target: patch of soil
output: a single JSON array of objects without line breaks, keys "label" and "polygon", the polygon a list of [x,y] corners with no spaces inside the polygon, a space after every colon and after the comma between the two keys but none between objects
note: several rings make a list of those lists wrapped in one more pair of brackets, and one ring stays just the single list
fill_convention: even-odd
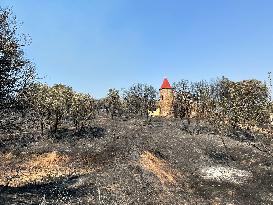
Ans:
[{"label": "patch of soil", "polygon": [[[77,168],[70,166],[71,163],[75,163],[76,160],[72,161],[70,157],[66,155],[55,152],[49,152],[51,153],[46,153],[36,156],[31,156],[27,159],[20,161],[22,162],[15,163],[11,166],[2,166],[0,170],[1,171],[0,180],[0,185],[4,186],[15,187],[20,187],[28,184],[35,183],[35,184],[45,182],[45,181],[57,179],[61,177],[80,175],[90,173],[95,170],[90,167],[83,167],[77,166]],[[2,157],[7,158],[6,163],[12,161],[12,155],[9,154]]]},{"label": "patch of soil", "polygon": [[149,171],[153,173],[160,181],[163,184],[167,183],[174,184],[176,183],[176,179],[175,172],[169,168],[168,169],[168,165],[162,160],[161,160],[151,153],[147,151],[144,152],[144,153],[140,155],[140,159],[139,160],[140,166]]}]

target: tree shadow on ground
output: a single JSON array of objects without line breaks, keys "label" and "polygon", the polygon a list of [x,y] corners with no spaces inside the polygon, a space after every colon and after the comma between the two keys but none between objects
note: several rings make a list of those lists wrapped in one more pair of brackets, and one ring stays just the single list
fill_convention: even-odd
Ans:
[{"label": "tree shadow on ground", "polygon": [[51,182],[39,184],[30,184],[20,187],[16,187],[0,186],[0,200],[1,204],[41,204],[44,200],[44,203],[49,204],[54,204],[61,201],[64,202],[70,200],[74,198],[79,199],[87,195],[92,195],[96,194],[96,188],[94,184],[88,184],[88,188],[86,185],[80,186],[73,186],[78,180],[82,176],[75,176],[67,178],[62,178]]},{"label": "tree shadow on ground", "polygon": [[226,136],[237,141],[243,142],[246,141],[254,142],[255,140],[255,135],[248,130],[247,130],[240,128],[236,127],[238,128],[233,128],[226,131]]},{"label": "tree shadow on ground", "polygon": [[0,149],[2,152],[5,151],[16,150],[27,147],[32,143],[37,142],[42,139],[42,137],[39,133],[31,132],[23,132],[25,133],[8,134],[4,135],[4,137],[0,135]]},{"label": "tree shadow on ground", "polygon": [[68,139],[73,140],[87,138],[89,139],[102,138],[105,136],[105,130],[104,128],[95,126],[96,127],[86,127],[82,129],[78,130],[65,128],[60,129],[55,133],[49,136],[55,140],[59,141]]},{"label": "tree shadow on ground", "polygon": [[228,163],[234,161],[236,161],[236,158],[230,154],[225,151],[220,151],[213,149],[211,149],[207,151],[206,154],[207,155],[211,158],[214,162],[222,164]]}]

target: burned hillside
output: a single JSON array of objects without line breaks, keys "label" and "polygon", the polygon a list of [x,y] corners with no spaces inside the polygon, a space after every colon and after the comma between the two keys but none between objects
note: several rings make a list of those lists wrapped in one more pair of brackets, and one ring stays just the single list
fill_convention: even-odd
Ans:
[{"label": "burned hillside", "polygon": [[[273,204],[273,131],[272,127],[273,105],[271,95],[272,86],[269,72],[269,84],[256,79],[233,81],[225,77],[214,80],[192,82],[181,80],[170,84],[166,78],[159,89],[147,84],[136,83],[125,89],[110,88],[104,98],[96,99],[91,94],[78,92],[68,85],[60,84],[49,85],[40,82],[35,71],[35,65],[25,56],[24,47],[30,43],[27,36],[19,33],[20,29],[11,8],[0,9],[0,204],[35,204],[39,205],[52,204],[114,204],[163,204]],[[100,76],[102,81],[106,81],[106,77],[92,73],[92,78]]]},{"label": "burned hillside", "polygon": [[[238,140],[229,136],[218,136],[210,126],[200,123],[193,122],[189,125],[179,120],[169,120],[158,118],[154,118],[150,121],[139,119],[110,120],[102,116],[93,121],[96,126],[81,133],[69,129],[58,132],[54,138],[34,134],[24,136],[31,139],[24,143],[13,137],[0,136],[2,140],[1,157],[1,192],[0,197],[2,204],[229,204],[271,204],[273,200],[272,195],[273,177],[272,139],[266,139],[260,134],[253,134],[253,139]],[[199,129],[198,133],[190,131]]]}]

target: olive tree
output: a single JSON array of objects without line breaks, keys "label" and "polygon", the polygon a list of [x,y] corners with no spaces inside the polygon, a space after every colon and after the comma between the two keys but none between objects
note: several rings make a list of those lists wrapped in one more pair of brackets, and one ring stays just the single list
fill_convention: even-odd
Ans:
[{"label": "olive tree", "polygon": [[115,118],[113,117],[116,116],[121,116],[122,109],[121,104],[121,99],[119,93],[119,91],[115,89],[109,89],[107,96],[105,99],[105,106],[107,110],[107,112],[111,115],[111,119]]},{"label": "olive tree", "polygon": [[55,133],[57,131],[58,127],[62,122],[64,120],[69,119],[70,111],[71,110],[73,93],[72,88],[61,84],[57,84],[51,87],[45,84],[36,83],[29,87],[27,94],[28,101],[31,105],[31,107],[39,120],[42,132],[43,132],[45,126],[49,126],[51,131]]},{"label": "olive tree", "polygon": [[32,83],[35,76],[35,70],[33,65],[25,56],[23,49],[29,42],[26,36],[18,33],[18,25],[16,17],[13,14],[11,9],[4,9],[0,7],[0,110],[8,108],[12,108],[16,107],[15,101],[18,94],[19,93]]},{"label": "olive tree", "polygon": [[95,114],[95,102],[93,98],[88,94],[78,93],[74,93],[72,97],[72,105],[70,113],[70,115],[75,125],[77,130],[81,130],[84,126],[89,124],[90,120],[91,120],[94,118]]},{"label": "olive tree", "polygon": [[32,120],[38,120],[41,130],[42,134],[43,134],[45,127],[49,122],[50,104],[49,98],[50,94],[49,92],[50,88],[48,85],[40,83],[36,83],[25,89],[24,95],[26,98],[26,100],[30,106],[35,116]]},{"label": "olive tree", "polygon": [[73,92],[72,88],[61,84],[56,84],[49,89],[49,95],[48,102],[46,103],[50,104],[49,111],[49,118],[51,123],[50,126],[51,131],[55,133],[57,130],[60,123],[69,116],[71,107],[72,105],[72,100]]},{"label": "olive tree", "polygon": [[124,102],[126,106],[127,110],[128,113],[135,116],[136,115],[144,116],[148,119],[148,110],[154,110],[156,106],[156,101],[158,94],[156,90],[153,86],[139,83],[140,84],[135,84],[131,86],[128,90],[125,90],[123,94]]},{"label": "olive tree", "polygon": [[268,94],[268,88],[265,84],[260,81],[256,80],[245,80],[237,82],[229,81],[231,80],[225,80],[224,84],[226,92],[224,93],[223,100],[223,107],[226,111],[225,112],[227,115],[229,121],[232,126],[236,126],[238,124],[245,124],[253,126],[254,125],[260,125],[266,123],[268,123],[270,110],[270,102]]},{"label": "olive tree", "polygon": [[185,80],[181,80],[177,82],[174,82],[172,86],[174,91],[174,116],[177,117],[182,118],[180,119],[185,118],[189,119],[191,109],[190,108],[191,97],[192,97],[191,93],[189,91],[189,81]]}]

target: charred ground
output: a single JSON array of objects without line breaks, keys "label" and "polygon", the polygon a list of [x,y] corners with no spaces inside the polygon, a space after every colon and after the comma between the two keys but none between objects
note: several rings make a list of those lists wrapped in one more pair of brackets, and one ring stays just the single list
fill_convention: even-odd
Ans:
[{"label": "charred ground", "polygon": [[210,127],[202,123],[187,125],[180,120],[154,119],[148,121],[141,119],[116,119],[112,120],[101,116],[95,120],[92,127],[81,132],[77,132],[73,129],[62,129],[54,135],[42,135],[38,133],[25,133],[1,136],[1,159],[0,200],[1,204],[273,204],[273,173],[272,140],[262,135],[254,134],[249,137],[245,132],[236,135],[248,136],[243,140],[230,135],[225,136],[216,134]]}]

